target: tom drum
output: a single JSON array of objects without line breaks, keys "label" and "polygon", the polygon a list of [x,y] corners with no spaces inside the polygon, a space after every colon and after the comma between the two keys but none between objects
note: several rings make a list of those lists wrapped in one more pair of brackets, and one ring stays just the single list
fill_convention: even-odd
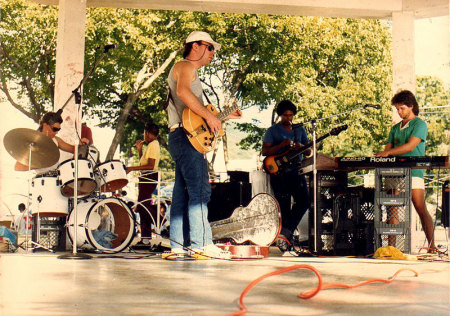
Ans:
[{"label": "tom drum", "polygon": [[32,179],[31,186],[31,210],[33,215],[39,214],[40,217],[59,217],[68,215],[68,199],[64,196],[61,193],[58,177],[55,174],[54,176],[42,175],[43,176],[38,176]]},{"label": "tom drum", "polygon": [[121,161],[117,160],[110,160],[96,166],[95,175],[99,183],[101,192],[113,192],[122,188],[128,184],[128,181],[126,173],[126,167]]},{"label": "tom drum", "polygon": [[[97,186],[94,175],[93,166],[91,161],[86,159],[78,159],[78,170],[77,193],[78,197],[87,196],[95,190]],[[71,197],[74,196],[75,188],[75,159],[71,159],[65,161],[58,165],[59,178],[61,186],[61,194],[67,197]]]}]

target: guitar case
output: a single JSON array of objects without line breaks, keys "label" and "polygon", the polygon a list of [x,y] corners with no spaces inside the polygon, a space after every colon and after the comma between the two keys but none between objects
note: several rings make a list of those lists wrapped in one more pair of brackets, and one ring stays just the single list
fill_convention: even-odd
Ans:
[{"label": "guitar case", "polygon": [[212,233],[214,241],[230,241],[239,244],[250,243],[257,246],[268,247],[275,241],[279,234],[281,229],[281,217],[279,205],[276,199],[267,193],[260,193],[253,197],[249,204],[244,207],[240,207],[236,208],[230,217],[226,219],[213,222],[211,224]]}]

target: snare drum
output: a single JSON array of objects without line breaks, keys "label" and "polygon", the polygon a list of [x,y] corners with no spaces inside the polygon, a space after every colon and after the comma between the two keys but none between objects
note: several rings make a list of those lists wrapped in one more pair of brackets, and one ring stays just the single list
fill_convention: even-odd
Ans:
[{"label": "snare drum", "polygon": [[32,179],[31,186],[31,207],[32,215],[37,215],[38,213],[40,217],[59,217],[68,215],[68,199],[61,194],[59,181],[56,175],[54,176],[42,175],[44,176],[38,176]]},{"label": "snare drum", "polygon": [[108,252],[119,252],[126,248],[130,244],[133,239],[135,231],[135,221],[133,213],[124,200],[112,198],[107,199],[82,201],[77,206],[77,219],[75,224],[75,211],[71,212],[68,219],[68,232],[70,240],[73,244],[74,227],[77,227],[77,247],[90,250],[96,250]]},{"label": "snare drum", "polygon": [[[77,192],[77,196],[80,197],[86,196],[93,192],[96,188],[97,184],[95,180],[92,162],[86,159],[78,159],[78,171]],[[70,197],[74,196],[75,176],[75,159],[71,159],[63,162],[58,166],[59,179],[61,186],[61,192],[63,196]]]},{"label": "snare drum", "polygon": [[111,160],[98,165],[95,170],[95,176],[99,183],[101,192],[113,192],[122,188],[128,184],[128,180],[126,174],[126,167],[121,161],[117,160]]}]

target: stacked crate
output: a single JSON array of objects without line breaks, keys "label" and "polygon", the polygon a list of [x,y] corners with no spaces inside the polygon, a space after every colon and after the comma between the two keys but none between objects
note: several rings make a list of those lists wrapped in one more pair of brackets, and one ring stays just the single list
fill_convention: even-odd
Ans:
[{"label": "stacked crate", "polygon": [[410,227],[411,219],[411,180],[409,168],[377,168],[375,172],[375,219],[374,223],[375,229],[375,248],[388,246],[392,246],[405,253],[411,253],[411,231]]},{"label": "stacked crate", "polygon": [[[317,200],[316,202],[317,210],[316,222],[314,224],[314,201],[313,197],[314,191],[314,183],[312,174],[308,175],[309,180],[308,182],[310,199],[311,203],[309,221],[309,249],[314,252],[315,250],[315,245],[317,245],[316,253],[321,254],[334,254],[335,240],[333,217],[334,204],[337,197],[345,193],[347,186],[347,172],[325,171],[319,171],[317,174],[317,184],[316,188]],[[315,234],[314,225],[315,224],[317,228],[317,234]]]},{"label": "stacked crate", "polygon": [[[36,242],[42,246],[56,251],[65,251],[66,235],[66,228],[65,230],[66,218],[64,217],[39,217],[39,231],[37,230],[38,224],[38,220],[37,216],[33,216],[34,226],[33,224],[32,239],[35,243]],[[43,248],[38,247],[34,249],[38,251],[43,251]]]},{"label": "stacked crate", "polygon": [[333,217],[334,255],[367,255],[373,253],[374,247],[374,190],[361,187],[351,187],[347,189],[345,194],[338,196],[335,200],[333,211]]}]

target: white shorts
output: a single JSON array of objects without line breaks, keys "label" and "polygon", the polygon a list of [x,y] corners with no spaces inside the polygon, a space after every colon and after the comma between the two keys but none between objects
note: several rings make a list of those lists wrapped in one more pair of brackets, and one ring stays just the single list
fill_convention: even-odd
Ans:
[{"label": "white shorts", "polygon": [[411,185],[412,189],[425,189],[424,180],[423,178],[419,177],[412,177],[411,180]]}]

